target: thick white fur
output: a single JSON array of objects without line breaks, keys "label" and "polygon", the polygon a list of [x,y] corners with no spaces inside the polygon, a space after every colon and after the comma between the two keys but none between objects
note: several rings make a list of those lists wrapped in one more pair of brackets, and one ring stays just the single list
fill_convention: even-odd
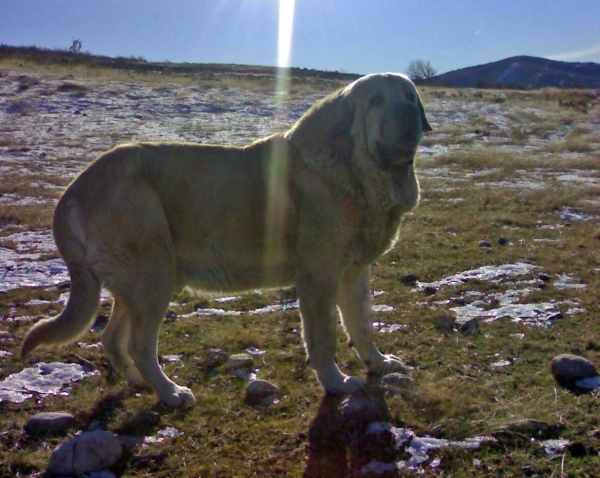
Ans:
[{"label": "thick white fur", "polygon": [[104,286],[115,296],[112,314],[101,341],[114,367],[130,381],[148,384],[168,406],[190,407],[196,402],[191,391],[172,382],[161,370],[157,359],[158,331],[172,295],[185,287],[217,292],[297,285],[308,358],[325,390],[335,393],[352,393],[362,386],[361,380],[344,375],[335,364],[337,307],[353,346],[370,372],[381,372],[400,363],[394,357],[381,354],[373,343],[369,281],[369,265],[394,245],[402,215],[417,205],[419,190],[412,163],[422,132],[430,130],[417,91],[405,76],[397,74],[367,75],[316,104],[285,134],[277,134],[242,147],[165,143],[139,143],[120,146],[98,157],[68,188],[58,203],[54,217],[54,238],[71,274],[71,294],[65,310],[59,316],[38,322],[29,332],[22,346],[23,357],[39,346],[71,342],[88,330],[98,306],[100,287]]}]

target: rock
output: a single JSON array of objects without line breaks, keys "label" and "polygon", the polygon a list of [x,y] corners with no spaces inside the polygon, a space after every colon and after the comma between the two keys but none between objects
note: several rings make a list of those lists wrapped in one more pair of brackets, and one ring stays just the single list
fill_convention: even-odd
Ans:
[{"label": "rock", "polygon": [[455,250],[459,249],[459,246],[457,244],[453,244],[450,246],[450,250]]},{"label": "rock", "polygon": [[507,238],[503,236],[500,236],[498,240],[498,244],[502,246],[507,245],[509,242]]},{"label": "rock", "polygon": [[435,295],[437,292],[437,288],[433,286],[425,286],[423,290],[423,291],[425,295],[430,296]]},{"label": "rock", "polygon": [[464,335],[478,334],[482,333],[479,325],[479,321],[476,317],[465,322],[458,328],[458,332]]},{"label": "rock", "polygon": [[212,348],[208,350],[207,356],[205,362],[206,367],[210,369],[215,368],[222,365],[226,363],[228,359],[227,353],[217,348]]},{"label": "rock", "polygon": [[235,354],[230,356],[227,360],[225,367],[226,371],[230,372],[241,369],[248,369],[253,366],[254,360],[249,354],[244,353],[240,354]]},{"label": "rock", "polygon": [[491,242],[490,242],[486,240],[481,240],[483,241],[479,241],[478,245],[480,246],[478,247],[488,248],[492,247]]},{"label": "rock", "polygon": [[[391,462],[396,452],[394,437],[389,425],[390,418],[384,395],[379,393],[374,389],[366,388],[346,398],[338,408],[343,420],[341,430],[344,435],[334,439],[341,439],[345,438],[346,446],[353,461],[352,468],[360,469],[370,461],[374,455],[382,461]],[[328,422],[326,426],[331,426]]]},{"label": "rock", "polygon": [[169,322],[173,322],[177,320],[178,318],[178,314],[175,312],[171,310],[167,310],[166,314],[165,315],[165,321]]},{"label": "rock", "polygon": [[413,286],[417,283],[418,279],[416,275],[412,274],[398,274],[397,277],[399,281],[403,284],[411,286]]},{"label": "rock", "polygon": [[593,377],[599,374],[594,364],[585,358],[570,354],[561,354],[553,359],[551,363],[551,370],[552,374],[559,385],[569,388],[574,386],[576,381],[579,380]]},{"label": "rock", "polygon": [[562,319],[563,317],[562,313],[559,311],[549,316],[546,320],[550,322]]},{"label": "rock", "polygon": [[64,412],[43,412],[35,415],[28,420],[24,428],[28,435],[34,436],[38,436],[52,433],[59,434],[65,433],[74,423],[74,418],[71,414]]},{"label": "rock", "polygon": [[279,393],[279,389],[276,385],[264,380],[256,380],[249,383],[246,389],[245,403],[250,406],[267,405],[273,404]]},{"label": "rock", "polygon": [[385,375],[382,379],[383,383],[391,386],[398,389],[407,389],[415,387],[417,384],[416,380],[413,379],[402,373],[395,372],[390,374]]},{"label": "rock", "polygon": [[388,415],[383,399],[378,400],[376,396],[372,395],[365,389],[353,394],[342,402],[339,409],[341,413],[345,423],[363,432],[368,424],[372,422],[387,421]]},{"label": "rock", "polygon": [[89,473],[106,469],[114,465],[121,456],[122,452],[122,447],[118,439],[113,433],[103,430],[95,430],[97,431],[83,433],[57,447],[52,453],[48,465],[47,472],[57,475],[73,475],[78,476],[85,473]]},{"label": "rock", "polygon": [[445,332],[452,332],[456,325],[456,319],[454,316],[445,314],[443,315],[439,315],[434,318],[434,325],[436,329]]},{"label": "rock", "polygon": [[119,442],[125,451],[130,452],[136,447],[142,445],[144,442],[144,437],[125,435],[119,435],[118,438]]},{"label": "rock", "polygon": [[566,449],[570,454],[572,457],[577,458],[581,458],[587,456],[588,454],[587,450],[584,444],[580,441],[575,441],[577,442],[570,443],[566,445]]}]

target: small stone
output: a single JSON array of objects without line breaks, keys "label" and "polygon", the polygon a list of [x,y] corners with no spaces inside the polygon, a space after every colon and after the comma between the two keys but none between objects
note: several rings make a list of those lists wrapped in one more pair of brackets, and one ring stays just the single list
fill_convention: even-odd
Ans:
[{"label": "small stone", "polygon": [[227,360],[225,366],[225,370],[229,372],[241,369],[248,369],[253,366],[254,360],[249,354],[244,353],[240,354],[235,354],[230,356]]},{"label": "small stone", "polygon": [[555,379],[560,385],[568,388],[573,387],[576,381],[579,380],[593,377],[598,375],[597,369],[593,363],[585,358],[570,354],[561,354],[553,359],[551,363],[551,372]]},{"label": "small stone", "polygon": [[269,405],[273,404],[279,394],[279,389],[276,385],[264,380],[256,380],[249,383],[246,389],[245,403],[250,406]]},{"label": "small stone", "polygon": [[447,315],[439,315],[434,318],[434,324],[436,329],[445,332],[451,332],[455,328],[456,324],[456,318],[451,315]]},{"label": "small stone", "polygon": [[588,453],[586,448],[584,444],[580,441],[575,441],[577,442],[570,443],[566,445],[566,449],[570,454],[572,457],[577,458],[581,458],[587,456]]},{"label": "small stone", "polygon": [[562,313],[559,311],[549,316],[547,319],[550,322],[562,319],[563,317]]},{"label": "small stone", "polygon": [[403,284],[413,286],[417,283],[418,277],[414,274],[398,274],[397,279]]},{"label": "small stone", "polygon": [[212,348],[208,350],[207,355],[205,362],[205,366],[210,369],[218,367],[226,363],[228,359],[227,353],[222,350],[218,348]]},{"label": "small stone", "polygon": [[479,321],[476,317],[465,322],[458,328],[458,332],[464,335],[480,334],[481,332],[479,324]]},{"label": "small stone", "polygon": [[385,375],[382,379],[383,383],[399,389],[407,389],[415,387],[417,384],[416,380],[413,379],[402,373],[395,372],[390,374]]},{"label": "small stone", "polygon": [[435,287],[431,286],[426,286],[425,288],[424,286],[423,292],[428,296],[434,295],[437,293],[437,289]]},{"label": "small stone", "polygon": [[177,313],[171,310],[168,310],[165,315],[165,320],[168,322],[172,322],[176,321],[178,317]]},{"label": "small stone", "polygon": [[492,247],[491,242],[490,242],[486,240],[481,240],[483,241],[479,241],[478,246],[484,248],[488,248]]},{"label": "small stone", "polygon": [[502,246],[507,245],[509,242],[507,238],[503,236],[500,236],[498,240],[498,244]]},{"label": "small stone", "polygon": [[48,434],[63,434],[74,424],[74,416],[65,412],[43,412],[35,415],[30,418],[25,425],[25,430],[29,436],[38,436]]},{"label": "small stone", "polygon": [[455,244],[453,244],[450,246],[450,250],[455,250],[459,249],[459,246]]},{"label": "small stone", "polygon": [[52,453],[48,465],[47,471],[52,474],[59,475],[71,475],[80,476],[81,474],[99,471],[110,467],[115,464],[122,454],[122,447],[118,439],[113,433],[103,430],[95,430],[97,431],[83,433],[57,447]]}]

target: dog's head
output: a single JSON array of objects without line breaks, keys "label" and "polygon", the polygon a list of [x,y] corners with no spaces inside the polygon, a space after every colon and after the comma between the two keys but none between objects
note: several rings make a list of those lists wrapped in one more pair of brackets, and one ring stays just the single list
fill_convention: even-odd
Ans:
[{"label": "dog's head", "polygon": [[326,98],[309,110],[285,136],[302,143],[311,142],[324,143],[332,149],[342,151],[344,155],[358,154],[371,156],[379,167],[387,170],[402,165],[410,165],[414,161],[414,157],[423,132],[431,131],[420,97],[413,83],[404,74],[384,73],[365,76]]},{"label": "dog's head", "polygon": [[422,133],[433,130],[427,120],[421,100],[413,83],[405,75],[388,73],[369,75],[361,78],[350,85],[341,94],[353,108],[354,114],[349,132],[354,142],[354,148],[369,155],[385,170],[400,165],[412,164]]}]

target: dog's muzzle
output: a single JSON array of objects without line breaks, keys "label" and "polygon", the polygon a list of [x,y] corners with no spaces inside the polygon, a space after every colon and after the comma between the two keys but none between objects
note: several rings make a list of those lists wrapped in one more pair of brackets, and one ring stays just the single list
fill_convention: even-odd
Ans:
[{"label": "dog's muzzle", "polygon": [[380,167],[387,170],[395,166],[408,165],[413,165],[418,146],[417,142],[404,140],[399,143],[391,144],[387,144],[380,141],[377,141],[376,145],[378,162]]}]

